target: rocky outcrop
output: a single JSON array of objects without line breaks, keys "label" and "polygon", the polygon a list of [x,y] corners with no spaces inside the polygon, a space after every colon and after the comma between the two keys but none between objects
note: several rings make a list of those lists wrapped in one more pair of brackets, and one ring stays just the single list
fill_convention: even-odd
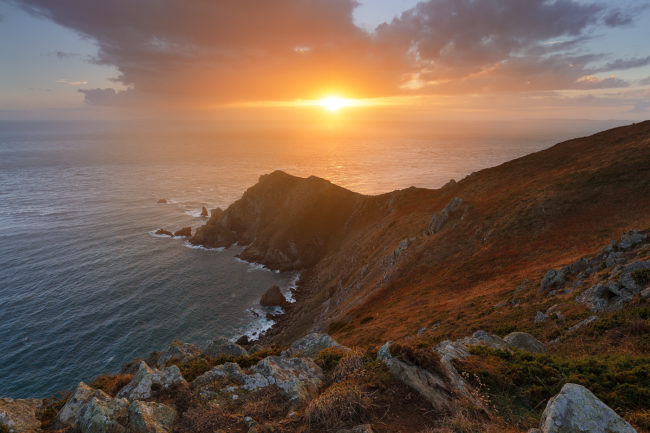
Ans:
[{"label": "rocky outcrop", "polygon": [[427,229],[425,234],[432,235],[440,231],[450,219],[462,219],[469,206],[461,197],[455,197],[438,213],[432,215]]},{"label": "rocky outcrop", "polygon": [[558,270],[552,269],[547,272],[542,280],[540,284],[541,288],[541,291],[546,291],[552,288],[557,288],[562,287],[565,283],[567,275],[566,269],[563,269]]},{"label": "rocky outcrop", "polygon": [[236,357],[243,356],[247,356],[248,352],[241,346],[237,344],[232,342],[224,337],[218,337],[213,339],[203,352],[207,356],[214,358],[217,358],[221,356],[231,356]]},{"label": "rocky outcrop", "polygon": [[176,410],[172,407],[161,403],[151,402],[135,401],[130,404],[128,411],[129,413],[129,431],[135,433],[167,433],[171,432],[175,420],[177,416]]},{"label": "rocky outcrop", "polygon": [[290,347],[290,348],[281,353],[284,356],[291,356],[316,357],[322,350],[335,347],[346,350],[347,348],[341,345],[330,336],[327,334],[315,333],[311,333],[295,341]]},{"label": "rocky outcrop", "polygon": [[393,376],[416,391],[427,400],[438,410],[445,410],[450,409],[454,395],[446,377],[417,366],[408,364],[390,353],[390,347],[391,343],[387,342],[378,352],[377,359],[381,360],[388,368]]},{"label": "rocky outcrop", "polygon": [[646,282],[642,279],[638,277],[643,272],[648,272],[650,276],[650,260],[644,261],[636,261],[624,266],[619,265],[618,270],[610,280],[597,284],[587,289],[576,298],[576,301],[585,305],[594,312],[620,310],[625,302],[631,301],[636,294],[642,291],[645,287],[650,286],[650,281]]},{"label": "rocky outcrop", "polygon": [[154,369],[150,367],[143,361],[141,361],[137,372],[129,384],[126,385],[118,392],[117,397],[126,398],[130,401],[150,398],[156,388],[161,389],[168,389],[186,384],[177,366],[173,365],[162,370]]},{"label": "rocky outcrop", "polygon": [[80,382],[75,391],[68,399],[57,415],[57,425],[60,427],[73,425],[76,419],[85,405],[86,405],[94,398],[100,401],[110,401],[112,397],[101,390],[90,387],[83,382]]},{"label": "rocky outcrop", "polygon": [[201,389],[204,396],[211,394],[211,385],[215,380],[222,379],[228,382],[230,386],[220,386],[216,392],[227,393],[231,395],[238,395],[243,391],[254,391],[274,385],[278,387],[289,401],[296,406],[302,406],[316,395],[322,383],[324,376],[322,370],[313,360],[306,358],[293,358],[278,356],[272,356],[263,359],[250,369],[249,373],[244,373],[236,363],[226,363],[216,367],[200,376],[193,381],[192,386]]},{"label": "rocky outcrop", "polygon": [[279,286],[274,285],[265,292],[262,296],[260,300],[260,305],[265,306],[282,306],[287,303],[286,299],[282,293]]},{"label": "rocky outcrop", "polygon": [[128,410],[129,403],[127,399],[123,398],[119,398],[107,400],[92,398],[89,403],[84,406],[81,411],[75,422],[73,430],[74,433],[129,433],[127,428],[129,415]]},{"label": "rocky outcrop", "polygon": [[41,431],[41,422],[38,415],[42,406],[42,401],[37,399],[20,399],[0,398],[0,426],[5,425],[11,433],[36,433]]},{"label": "rocky outcrop", "polygon": [[157,235],[162,235],[172,237],[175,235],[171,232],[162,228],[160,228],[154,233]]},{"label": "rocky outcrop", "polygon": [[203,205],[200,215],[200,217],[204,217],[204,218],[209,216],[209,214],[207,208],[204,206]]},{"label": "rocky outcrop", "polygon": [[635,429],[587,389],[580,385],[569,383],[564,385],[559,394],[550,399],[542,416],[540,427],[541,433],[636,433]]},{"label": "rocky outcrop", "polygon": [[202,354],[202,350],[197,346],[190,343],[186,343],[175,339],[160,355],[157,362],[158,368],[163,368],[171,364],[182,363],[190,361],[198,357]]},{"label": "rocky outcrop", "polygon": [[536,339],[528,333],[520,332],[512,332],[502,339],[510,346],[516,349],[528,352],[535,353],[545,353],[546,349],[544,345],[540,341]]},{"label": "rocky outcrop", "polygon": [[188,237],[188,238],[192,236],[192,231],[191,227],[184,227],[174,232],[174,236],[177,237]]}]

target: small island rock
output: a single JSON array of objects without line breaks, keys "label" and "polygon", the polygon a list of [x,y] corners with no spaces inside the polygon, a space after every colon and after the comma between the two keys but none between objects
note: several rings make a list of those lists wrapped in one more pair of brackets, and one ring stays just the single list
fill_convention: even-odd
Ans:
[{"label": "small island rock", "polygon": [[174,233],[174,236],[183,237],[191,237],[191,227],[184,227]]},{"label": "small island rock", "polygon": [[203,205],[200,216],[203,217],[208,217],[209,215],[207,208],[204,206]]},{"label": "small island rock", "polygon": [[168,203],[167,199],[163,198],[162,198],[157,201],[157,204],[166,204]]},{"label": "small island rock", "polygon": [[286,299],[277,285],[274,285],[265,292],[262,296],[260,301],[260,305],[265,306],[282,306],[286,304]]},{"label": "small island rock", "polygon": [[175,236],[174,235],[173,233],[167,230],[160,228],[154,233],[157,235],[163,235],[171,237]]}]

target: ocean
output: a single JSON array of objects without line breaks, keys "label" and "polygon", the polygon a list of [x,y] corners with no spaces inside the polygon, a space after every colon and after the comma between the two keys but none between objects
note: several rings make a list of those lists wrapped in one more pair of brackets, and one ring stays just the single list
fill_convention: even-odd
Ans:
[{"label": "ocean", "polygon": [[[227,207],[263,174],[279,169],[301,176],[316,175],[361,193],[376,194],[411,186],[438,188],[452,178],[459,180],[472,172],[548,147],[561,139],[602,129],[600,124],[584,122],[551,129],[544,127],[509,135],[507,127],[457,136],[431,131],[396,128],[395,134],[292,134],[277,130],[213,130],[209,128],[166,130],[153,126],[136,128],[98,122],[0,122],[0,397],[44,397],[74,387],[79,380],[89,381],[101,373],[117,373],[123,363],[162,348],[175,338],[203,345],[218,335],[234,338],[244,334],[253,337],[271,325],[258,301],[264,290],[277,283],[289,296],[297,278],[297,273],[279,273],[236,259],[238,247],[218,251],[192,247],[184,240],[153,235],[157,228],[175,229],[201,226],[200,208]],[[168,199],[167,204],[157,204],[159,198]]]}]

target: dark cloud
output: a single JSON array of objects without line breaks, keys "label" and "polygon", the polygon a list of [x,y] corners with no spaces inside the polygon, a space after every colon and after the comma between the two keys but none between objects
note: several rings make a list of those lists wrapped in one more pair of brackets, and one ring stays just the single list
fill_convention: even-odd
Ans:
[{"label": "dark cloud", "polygon": [[[120,73],[116,80],[129,91],[119,92],[112,89],[84,90],[86,101],[91,104],[113,104],[119,101],[158,103],[214,104],[226,101],[310,98],[337,91],[354,96],[384,96],[413,92],[459,93],[463,92],[565,89],[588,87],[586,77],[594,73],[587,65],[599,60],[599,55],[575,55],[595,27],[626,25],[628,18],[625,12],[609,9],[599,4],[573,0],[425,0],[399,17],[369,33],[355,26],[352,13],[358,4],[355,0],[243,0],[236,1],[182,0],[119,0],[95,2],[84,0],[21,0],[18,4],[33,14],[46,17],[96,42],[99,50],[93,62],[115,66]],[[600,86],[622,87],[623,81],[608,78],[597,81]]]},{"label": "dark cloud", "polygon": [[648,85],[650,85],[650,76],[640,80],[639,83],[639,84],[643,86]]},{"label": "dark cloud", "polygon": [[66,59],[77,56],[77,54],[69,52],[61,51],[56,50],[49,54],[53,56],[60,60]]},{"label": "dark cloud", "polygon": [[606,64],[601,67],[595,69],[594,72],[603,72],[617,70],[622,70],[635,68],[650,65],[650,56],[641,58],[621,59],[617,59],[612,62]]}]

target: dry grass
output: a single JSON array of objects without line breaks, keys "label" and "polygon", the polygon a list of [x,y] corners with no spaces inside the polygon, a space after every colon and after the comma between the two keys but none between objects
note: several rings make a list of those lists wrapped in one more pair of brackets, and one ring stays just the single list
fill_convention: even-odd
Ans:
[{"label": "dry grass", "polygon": [[352,377],[358,376],[363,371],[365,363],[364,360],[365,355],[362,349],[356,347],[345,353],[333,370],[331,375],[334,382],[342,382]]},{"label": "dry grass", "polygon": [[117,375],[100,375],[89,384],[89,386],[102,390],[113,397],[117,394],[117,392],[131,381],[134,375],[132,374],[119,374]]},{"label": "dry grass", "polygon": [[372,395],[364,390],[357,384],[351,381],[344,381],[346,382],[335,383],[325,390],[322,394],[315,398],[310,402],[305,410],[305,418],[310,428],[319,427],[328,429],[340,427],[347,425],[358,424],[362,423],[368,419],[373,405]]}]

